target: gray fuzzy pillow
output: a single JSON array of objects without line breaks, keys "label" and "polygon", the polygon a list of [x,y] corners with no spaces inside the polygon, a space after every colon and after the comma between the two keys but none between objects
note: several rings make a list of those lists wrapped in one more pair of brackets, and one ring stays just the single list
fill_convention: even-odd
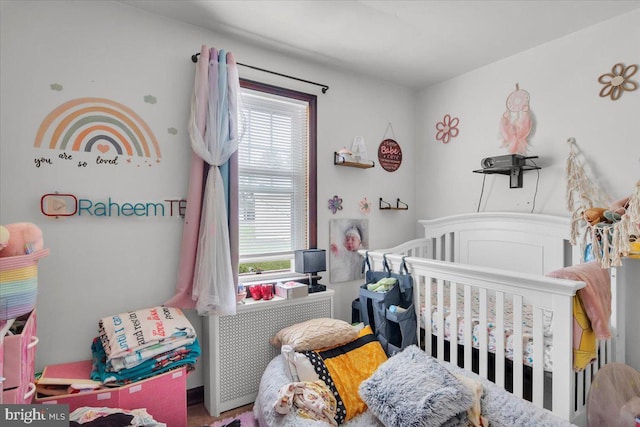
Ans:
[{"label": "gray fuzzy pillow", "polygon": [[368,405],[370,411],[388,427],[406,427],[410,426],[433,427],[462,424],[466,423],[466,410],[473,405],[473,397],[467,388],[452,374],[435,359],[429,356],[413,344],[390,358],[379,367],[370,378],[360,384],[359,393],[364,402]]}]

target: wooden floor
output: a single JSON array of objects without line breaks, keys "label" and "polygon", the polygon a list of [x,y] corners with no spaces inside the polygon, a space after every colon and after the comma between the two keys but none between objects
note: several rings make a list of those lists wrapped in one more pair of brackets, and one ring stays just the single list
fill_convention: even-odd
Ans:
[{"label": "wooden floor", "polygon": [[253,404],[246,405],[223,413],[218,417],[213,417],[209,415],[203,403],[192,405],[187,407],[188,421],[188,427],[200,427],[209,426],[214,422],[221,419],[232,417],[240,413],[251,410],[253,408]]}]

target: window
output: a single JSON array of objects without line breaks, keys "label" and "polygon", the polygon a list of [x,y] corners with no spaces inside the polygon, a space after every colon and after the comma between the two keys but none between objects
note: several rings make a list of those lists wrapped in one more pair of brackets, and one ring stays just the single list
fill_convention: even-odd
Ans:
[{"label": "window", "polygon": [[316,96],[241,79],[242,96],[240,120],[242,136],[237,153],[238,176],[239,272],[242,281],[257,273],[277,275],[292,273],[293,250],[316,247]]}]

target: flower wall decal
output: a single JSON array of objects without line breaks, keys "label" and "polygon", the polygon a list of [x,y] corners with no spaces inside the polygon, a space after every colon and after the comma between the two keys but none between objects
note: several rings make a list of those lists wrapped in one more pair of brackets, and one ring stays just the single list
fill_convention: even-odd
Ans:
[{"label": "flower wall decal", "polygon": [[359,203],[360,211],[365,215],[370,213],[371,209],[371,205],[367,198],[365,196]]},{"label": "flower wall decal", "polygon": [[638,71],[638,65],[634,64],[626,67],[621,62],[612,67],[611,73],[605,73],[598,78],[599,82],[605,85],[601,90],[599,94],[600,97],[605,97],[609,96],[612,100],[618,100],[624,91],[635,91],[638,87],[638,83],[634,81],[628,80]]},{"label": "flower wall decal", "polygon": [[436,139],[443,142],[445,144],[449,142],[450,138],[454,138],[458,135],[459,131],[457,127],[459,123],[459,118],[452,118],[448,113],[444,117],[442,122],[437,123],[436,128],[437,130]]},{"label": "flower wall decal", "polygon": [[339,197],[335,194],[333,198],[328,200],[328,207],[332,212],[334,215],[339,210],[343,210],[342,203],[343,199]]}]

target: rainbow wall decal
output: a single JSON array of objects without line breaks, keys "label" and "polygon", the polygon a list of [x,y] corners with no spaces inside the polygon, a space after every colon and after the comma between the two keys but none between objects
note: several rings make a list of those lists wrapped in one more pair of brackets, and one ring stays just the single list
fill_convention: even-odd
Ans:
[{"label": "rainbow wall decal", "polygon": [[113,150],[119,155],[146,157],[156,156],[159,160],[161,156],[158,142],[152,131],[143,119],[130,108],[109,99],[88,97],[75,99],[61,105],[48,114],[39,127],[35,140],[34,146],[61,150],[91,152],[96,150],[103,154]]}]

